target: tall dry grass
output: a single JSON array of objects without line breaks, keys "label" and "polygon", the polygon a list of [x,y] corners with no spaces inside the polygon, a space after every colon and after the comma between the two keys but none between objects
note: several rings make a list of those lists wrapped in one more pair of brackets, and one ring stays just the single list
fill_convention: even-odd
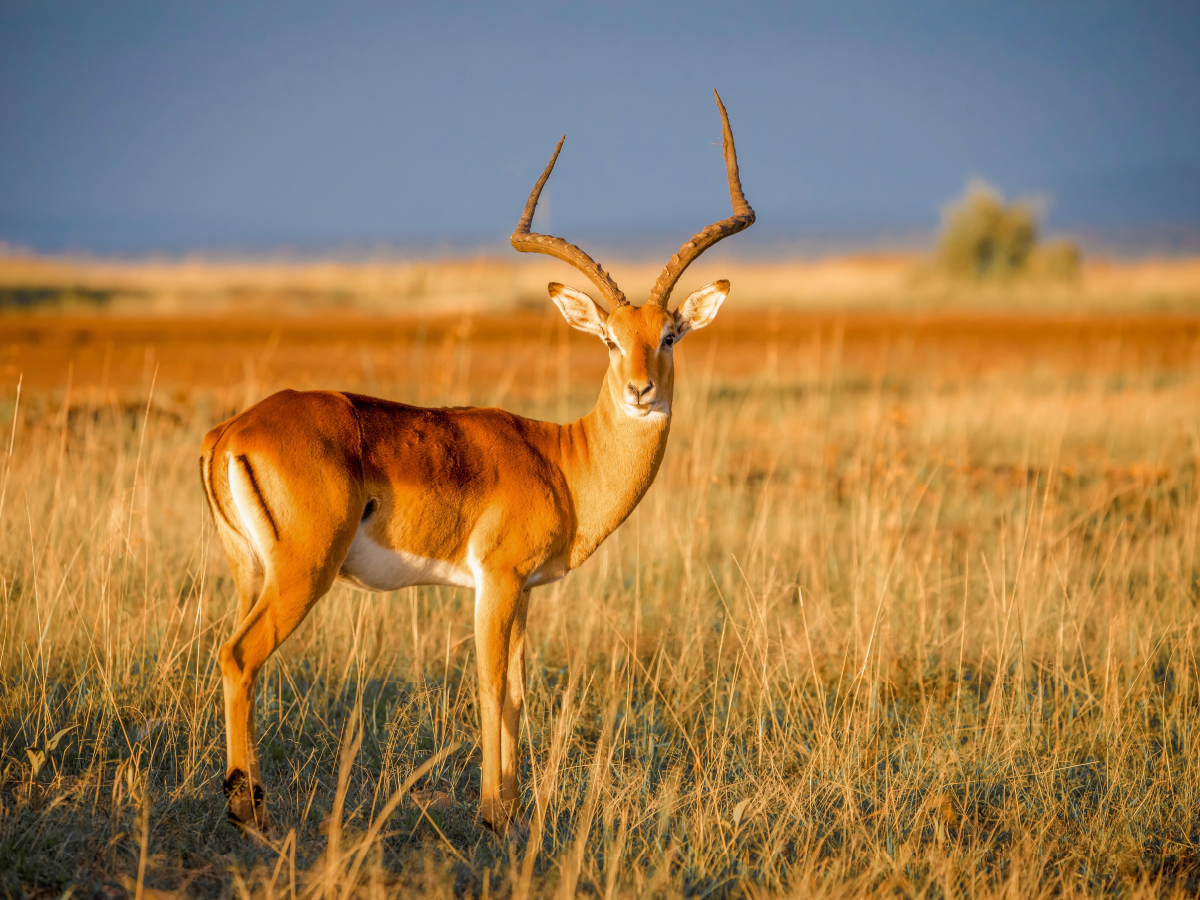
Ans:
[{"label": "tall dry grass", "polygon": [[[1196,757],[1200,367],[1114,363],[1111,346],[1075,363],[967,372],[937,363],[896,367],[885,352],[852,369],[842,342],[818,330],[810,340],[758,337],[754,373],[723,374],[720,342],[680,349],[676,419],[664,469],[640,508],[579,572],[533,594],[523,798],[533,834],[526,844],[502,842],[480,828],[471,594],[427,587],[377,596],[336,587],[261,674],[257,705],[263,767],[278,833],[270,846],[247,845],[222,821],[223,734],[215,650],[231,628],[232,586],[196,480],[199,437],[246,398],[298,378],[286,371],[212,392],[161,382],[151,366],[138,389],[97,382],[18,396],[10,379],[1,408],[5,451],[0,497],[0,882],[9,896],[142,895],[302,897],[481,896],[1140,896],[1194,893],[1200,884],[1200,785]],[[597,386],[551,358],[510,388],[472,380],[465,338],[455,367],[410,352],[414,375],[373,385],[381,393],[431,402],[497,400],[526,414],[559,418],[586,410]]]}]

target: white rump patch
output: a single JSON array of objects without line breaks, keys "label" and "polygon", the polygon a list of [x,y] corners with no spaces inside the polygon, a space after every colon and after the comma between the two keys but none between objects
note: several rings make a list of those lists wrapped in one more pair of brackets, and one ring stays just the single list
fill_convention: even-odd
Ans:
[{"label": "white rump patch", "polygon": [[263,512],[258,507],[259,502],[252,485],[248,483],[245,473],[234,456],[230,455],[228,461],[228,482],[233,501],[244,530],[250,536],[250,540],[261,561],[265,561],[267,557],[264,548],[264,542],[259,533],[259,529],[265,525]]},{"label": "white rump patch", "polygon": [[470,573],[450,562],[422,557],[417,555],[380,546],[367,535],[364,529],[365,523],[361,523],[341,568],[339,576],[369,590],[388,591],[410,586],[431,584],[475,588],[475,580]]}]

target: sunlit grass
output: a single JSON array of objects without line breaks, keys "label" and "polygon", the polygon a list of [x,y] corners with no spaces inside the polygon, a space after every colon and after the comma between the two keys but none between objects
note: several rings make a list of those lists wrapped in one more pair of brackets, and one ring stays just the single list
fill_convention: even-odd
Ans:
[{"label": "sunlit grass", "polygon": [[[634,515],[579,572],[532,595],[524,806],[534,837],[509,845],[480,827],[471,594],[438,587],[375,596],[337,586],[261,674],[258,696],[260,747],[276,831],[272,846],[247,845],[223,820],[224,729],[214,651],[231,629],[232,587],[195,473],[201,435],[246,400],[246,383],[215,393],[159,384],[152,365],[138,392],[86,385],[17,397],[10,381],[1,414],[5,455],[0,516],[0,882],[12,896],[145,888],[256,896],[714,896],[1009,895],[1194,893],[1200,883],[1195,718],[1200,375],[1194,367],[1077,365],[1070,371],[1013,368],[970,376],[929,367],[844,369],[836,344],[773,344],[765,337],[757,375],[722,376],[719,353],[682,358],[672,442],[656,484]],[[595,389],[552,360],[503,401],[522,413],[553,418],[584,411]],[[462,365],[377,389],[424,402],[491,402],[501,391]],[[277,386],[255,373],[259,393]]]},{"label": "sunlit grass", "polygon": [[[250,315],[290,318],[329,314],[383,316],[473,312],[477,314],[546,309],[546,281],[576,282],[579,273],[557,260],[521,258],[506,248],[499,253],[459,259],[333,261],[296,259],[221,261],[196,258],[136,261],[0,255],[0,313],[34,309],[47,313],[162,317]],[[720,247],[691,266],[678,287],[680,296],[721,277],[732,280],[738,304],[785,310],[882,310],[923,311],[945,309],[1077,313],[1148,311],[1194,312],[1200,305],[1200,258],[1165,258],[1121,261],[1086,257],[1074,278],[1047,265],[1035,265],[1026,277],[998,284],[946,279],[931,246],[928,253],[882,253],[806,259],[798,246],[796,258],[744,259],[732,248]],[[606,268],[631,297],[643,297],[676,245],[672,244],[637,260],[600,253]]]}]

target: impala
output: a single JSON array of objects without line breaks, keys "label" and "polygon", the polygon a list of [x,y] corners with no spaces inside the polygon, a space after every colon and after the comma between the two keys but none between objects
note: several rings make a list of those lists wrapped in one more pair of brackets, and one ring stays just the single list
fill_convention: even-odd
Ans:
[{"label": "impala", "polygon": [[666,265],[643,306],[633,306],[603,268],[574,244],[530,230],[538,199],[561,151],[563,138],[532,191],[511,241],[516,250],[554,255],[585,274],[608,302],[608,312],[580,290],[550,282],[549,294],[570,325],[605,342],[610,363],[594,408],[580,420],[563,425],[530,420],[499,409],[427,409],[339,391],[278,392],[210,431],[204,441],[200,476],[236,584],[238,625],[220,651],[227,741],[227,776],[224,783],[228,819],[245,834],[265,831],[268,817],[257,755],[254,713],[255,678],[266,661],[338,579],[368,590],[387,591],[432,583],[473,588],[481,731],[481,815],[487,825],[501,833],[520,822],[518,806],[518,735],[524,694],[526,613],[532,588],[555,581],[581,565],[629,515],[653,482],[664,454],[671,422],[675,343],[711,322],[730,289],[728,281],[716,281],[690,295],[673,313],[667,308],[672,289],[687,266],[715,243],[750,226],[756,218],[741,189],[734,144],[725,107],[717,95],[733,215],[695,234]]}]

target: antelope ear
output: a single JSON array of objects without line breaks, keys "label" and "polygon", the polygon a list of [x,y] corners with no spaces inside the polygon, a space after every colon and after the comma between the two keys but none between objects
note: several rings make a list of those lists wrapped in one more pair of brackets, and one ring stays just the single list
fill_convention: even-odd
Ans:
[{"label": "antelope ear", "polygon": [[550,297],[570,325],[580,331],[597,336],[603,340],[607,340],[607,330],[606,325],[607,313],[585,293],[552,281],[548,286]]},{"label": "antelope ear", "polygon": [[730,282],[726,280],[721,280],[712,283],[691,294],[680,306],[675,313],[676,328],[678,339],[690,332],[704,327],[711,323],[729,292]]}]

